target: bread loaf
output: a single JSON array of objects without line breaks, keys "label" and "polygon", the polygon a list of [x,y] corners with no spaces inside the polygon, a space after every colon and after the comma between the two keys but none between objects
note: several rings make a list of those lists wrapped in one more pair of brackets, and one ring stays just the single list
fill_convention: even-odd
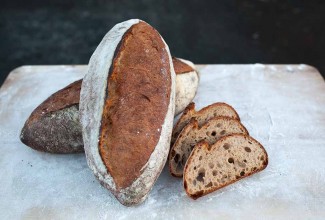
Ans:
[{"label": "bread loaf", "polygon": [[36,150],[53,153],[72,153],[83,152],[83,144],[81,128],[79,120],[79,101],[81,84],[81,80],[79,80],[53,94],[34,110],[27,120],[21,132],[20,138],[23,143]]},{"label": "bread loaf", "polygon": [[[28,146],[36,150],[53,153],[76,153],[84,151],[82,138],[81,127],[79,120],[79,104],[80,90],[82,79],[75,82],[60,90],[52,95],[42,103],[32,112],[31,116],[27,119],[20,136],[21,141]],[[198,74],[193,63],[183,59],[173,57],[173,63],[176,75],[176,92],[175,115],[184,110],[184,109],[192,100],[195,96],[199,80]],[[48,107],[49,106],[53,107],[51,111],[39,111]]]},{"label": "bread loaf", "polygon": [[213,144],[222,137],[231,134],[235,134],[239,133],[248,135],[248,132],[244,126],[238,120],[226,117],[216,117],[209,120],[204,124],[200,127],[197,120],[193,120],[185,126],[172,147],[169,154],[169,166],[170,172],[173,176],[178,177],[182,177],[185,164],[187,160],[195,145],[201,141],[207,141],[211,145]]},{"label": "bread loaf", "polygon": [[145,200],[164,166],[168,154],[173,122],[175,103],[175,74],[168,46],[156,30],[146,23],[137,19],[132,19],[114,26],[106,35],[95,51],[90,60],[87,72],[83,80],[80,97],[80,116],[86,156],[88,164],[102,185],[109,189],[121,203],[128,206],[138,204]]},{"label": "bread loaf", "polygon": [[195,65],[191,62],[190,61],[174,57],[173,60],[174,67],[176,75],[176,90],[175,111],[175,115],[177,115],[183,111],[186,107],[194,98],[195,97],[199,82],[199,77],[198,72],[195,68]]},{"label": "bread loaf", "polygon": [[240,119],[237,113],[234,109],[234,108],[229,105],[225,103],[215,103],[205,107],[198,111],[195,110],[195,103],[190,103],[185,109],[183,113],[174,127],[172,135],[171,147],[174,144],[178,136],[184,127],[189,123],[191,119],[196,119],[198,122],[199,126],[201,126],[208,120],[213,117],[222,116],[223,116],[235,119],[240,120]]},{"label": "bread loaf", "polygon": [[253,138],[243,134],[235,134],[223,137],[214,144],[210,145],[206,142],[200,142],[193,150],[185,166],[184,173],[183,182],[186,192],[191,198],[196,199],[207,194],[226,186],[243,178],[265,169],[268,163],[268,156],[263,146]]}]

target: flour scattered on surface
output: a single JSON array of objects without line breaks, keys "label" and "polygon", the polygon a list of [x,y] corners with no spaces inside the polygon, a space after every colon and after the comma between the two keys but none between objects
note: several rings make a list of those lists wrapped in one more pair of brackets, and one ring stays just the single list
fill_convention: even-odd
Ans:
[{"label": "flour scattered on surface", "polygon": [[292,66],[286,66],[286,70],[289,72],[294,72],[294,70]]},{"label": "flour scattered on surface", "polygon": [[304,64],[300,64],[298,67],[299,70],[303,70],[308,66]]},{"label": "flour scattered on surface", "polygon": [[254,67],[257,68],[264,69],[265,67],[265,65],[263,64],[258,63],[254,64]]}]

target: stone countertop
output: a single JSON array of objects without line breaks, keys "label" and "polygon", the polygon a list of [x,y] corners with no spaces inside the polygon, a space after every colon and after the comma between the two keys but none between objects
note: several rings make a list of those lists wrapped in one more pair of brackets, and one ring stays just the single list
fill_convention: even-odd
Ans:
[{"label": "stone countertop", "polygon": [[83,77],[87,66],[23,66],[11,72],[0,90],[0,183],[0,219],[33,219],[37,218],[58,219],[125,219],[129,217],[135,219],[198,219],[221,219],[225,218],[260,219],[322,219],[325,215],[325,81],[314,67],[304,65],[270,65],[255,64],[251,65],[198,65],[201,74],[200,85],[195,100],[198,109],[215,102],[227,102],[238,111],[242,121],[252,136],[263,144],[269,155],[269,166],[263,171],[194,201],[187,196],[182,186],[182,180],[171,176],[165,167],[147,200],[139,206],[128,208],[123,206],[104,188],[98,182],[87,165],[84,154],[66,155],[56,155],[34,151],[22,144],[19,139],[20,130],[31,111],[52,93],[74,81]]}]

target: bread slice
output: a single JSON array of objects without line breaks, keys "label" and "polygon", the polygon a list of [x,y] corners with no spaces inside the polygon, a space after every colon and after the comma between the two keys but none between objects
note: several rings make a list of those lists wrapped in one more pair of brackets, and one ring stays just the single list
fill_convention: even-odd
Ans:
[{"label": "bread slice", "polygon": [[[26,121],[20,136],[21,141],[28,146],[36,150],[52,153],[57,153],[62,154],[83,152],[84,150],[81,127],[79,119],[79,108],[80,90],[82,82],[82,79],[74,82],[53,94],[38,106],[32,113]],[[192,62],[179,58],[173,57],[173,64],[176,75],[176,86],[175,115],[184,110],[184,108],[194,99],[198,85],[199,77],[194,65]]]},{"label": "bread slice", "polygon": [[116,25],[107,33],[95,51],[90,60],[87,73],[83,79],[80,96],[80,117],[86,157],[89,166],[102,185],[111,191],[122,204],[127,206],[136,205],[144,201],[147,197],[163,168],[167,160],[174,116],[175,102],[175,74],[169,48],[156,29],[145,22],[138,19],[132,19]]},{"label": "bread slice", "polygon": [[205,107],[198,111],[195,110],[195,102],[191,102],[185,109],[183,113],[173,129],[171,144],[171,146],[173,145],[183,128],[189,123],[192,118],[198,121],[199,126],[201,126],[212,117],[223,116],[235,119],[240,120],[239,116],[238,115],[234,108],[229,105],[228,104],[219,102],[220,103],[215,103]]},{"label": "bread slice", "polygon": [[230,134],[234,134],[239,133],[248,135],[248,132],[244,126],[238,120],[227,117],[216,117],[209,120],[204,124],[200,128],[197,120],[191,120],[191,122],[185,126],[172,147],[170,151],[169,158],[169,165],[170,173],[174,176],[179,177],[183,177],[183,170],[186,162],[195,145],[203,140],[207,141],[210,145],[213,144],[222,137]]},{"label": "bread slice", "polygon": [[207,194],[226,186],[243,178],[265,169],[268,163],[268,157],[267,153],[262,145],[254,139],[244,134],[236,134],[232,135],[229,135],[222,138],[214,144],[210,145],[206,142],[201,142],[197,145],[196,145],[189,158],[185,166],[184,173],[183,182],[186,192],[191,198],[196,199]]}]

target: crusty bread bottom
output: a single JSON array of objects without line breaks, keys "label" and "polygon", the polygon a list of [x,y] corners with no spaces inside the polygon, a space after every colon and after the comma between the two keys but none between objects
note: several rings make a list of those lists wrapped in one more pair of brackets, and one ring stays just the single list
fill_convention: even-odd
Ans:
[{"label": "crusty bread bottom", "polygon": [[268,156],[262,145],[254,139],[246,135],[240,134],[235,134],[233,135],[225,136],[214,144],[210,146],[208,143],[204,142],[199,143],[194,149],[189,158],[185,166],[183,181],[186,192],[191,198],[195,199],[221,188],[264,169],[268,163]]}]

